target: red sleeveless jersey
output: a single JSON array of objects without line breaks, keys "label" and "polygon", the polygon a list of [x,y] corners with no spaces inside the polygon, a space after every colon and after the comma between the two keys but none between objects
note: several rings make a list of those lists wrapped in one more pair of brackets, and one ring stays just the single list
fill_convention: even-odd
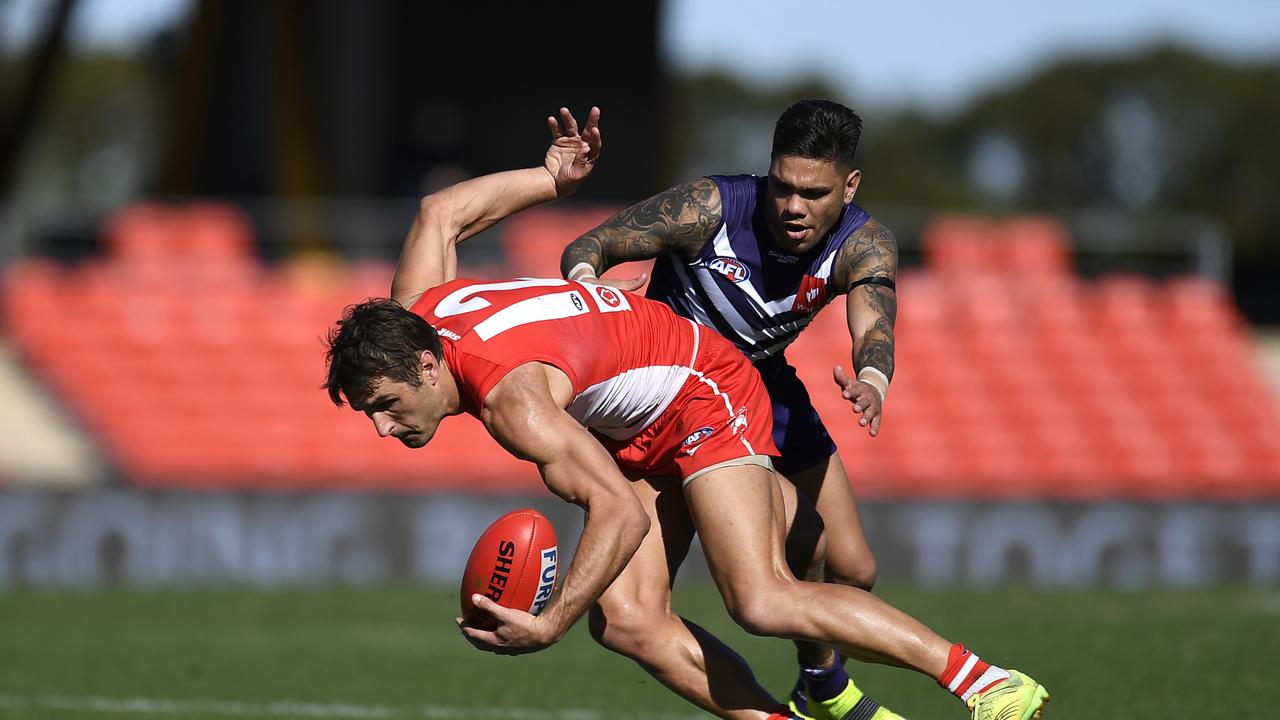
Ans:
[{"label": "red sleeveless jersey", "polygon": [[566,411],[598,435],[620,463],[633,471],[684,474],[719,461],[754,454],[777,455],[771,440],[771,409],[757,372],[734,347],[718,335],[674,314],[666,305],[607,286],[556,279],[521,279],[493,282],[458,279],[427,291],[412,308],[440,333],[445,361],[458,383],[464,410],[478,417],[489,392],[510,371],[526,362],[543,362],[564,371],[572,384],[574,397]]}]

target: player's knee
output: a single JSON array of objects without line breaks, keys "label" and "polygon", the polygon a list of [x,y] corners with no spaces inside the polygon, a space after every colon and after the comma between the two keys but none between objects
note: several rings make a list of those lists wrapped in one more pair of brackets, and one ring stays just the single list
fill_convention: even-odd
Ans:
[{"label": "player's knee", "polygon": [[759,636],[781,637],[790,635],[789,620],[795,611],[794,602],[786,591],[788,583],[778,583],[767,589],[757,589],[726,600],[726,607],[733,620],[748,633]]},{"label": "player's knee", "polygon": [[636,658],[642,656],[656,624],[655,618],[645,615],[638,605],[620,602],[598,604],[591,609],[588,619],[589,633],[597,643],[610,650],[628,657]]}]

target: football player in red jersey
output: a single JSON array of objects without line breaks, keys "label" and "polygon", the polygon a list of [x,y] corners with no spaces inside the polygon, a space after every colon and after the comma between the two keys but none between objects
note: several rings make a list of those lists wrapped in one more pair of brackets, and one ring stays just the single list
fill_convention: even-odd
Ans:
[{"label": "football player in red jersey", "polygon": [[[671,312],[666,305],[604,286],[555,278],[481,282],[457,278],[456,245],[516,211],[571,194],[589,174],[600,152],[599,111],[593,107],[581,132],[570,112],[562,108],[560,120],[547,118],[554,139],[542,167],[497,173],[465,181],[423,198],[393,279],[391,300],[373,300],[348,308],[329,340],[327,389],[333,401],[367,414],[380,435],[395,437],[410,448],[427,445],[443,418],[469,412],[509,453],[536,464],[549,490],[586,510],[586,522],[563,585],[537,617],[475,597],[476,608],[492,617],[494,630],[481,629],[458,619],[463,635],[478,648],[507,655],[535,651],[555,643],[615,582],[666,589],[682,557],[667,557],[663,539],[668,523],[690,522],[699,534],[711,572],[733,619],[752,633],[829,644],[854,657],[908,667],[929,675],[980,712],[1017,712],[1008,717],[1031,718],[1048,697],[1042,686],[1020,674],[989,665],[873,595],[857,588],[796,580],[785,559],[786,499],[772,465],[771,411],[759,374],[729,341]],[[650,629],[653,642],[697,660],[662,681],[707,711],[724,718],[796,717],[761,688],[739,657],[709,634],[671,614],[671,622]],[[686,508],[674,514],[657,505],[658,491],[670,481],[681,484]],[[878,710],[872,703],[849,711],[867,719]],[[614,614],[607,621],[627,623],[626,614]]]}]

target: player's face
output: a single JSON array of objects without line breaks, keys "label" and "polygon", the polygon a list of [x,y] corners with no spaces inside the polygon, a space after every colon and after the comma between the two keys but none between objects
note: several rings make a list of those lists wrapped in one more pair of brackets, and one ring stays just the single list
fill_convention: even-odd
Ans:
[{"label": "player's face", "polygon": [[771,162],[767,183],[770,206],[769,220],[774,240],[783,249],[796,254],[808,251],[826,236],[838,219],[845,204],[851,202],[860,180],[860,170],[842,172],[835,162],[818,160],[796,156],[779,156]]},{"label": "player's face", "polygon": [[368,400],[355,409],[364,412],[370,419],[381,437],[393,436],[406,446],[412,448],[423,447],[431,440],[445,414],[439,388],[426,382],[419,386],[383,377],[376,381]]}]

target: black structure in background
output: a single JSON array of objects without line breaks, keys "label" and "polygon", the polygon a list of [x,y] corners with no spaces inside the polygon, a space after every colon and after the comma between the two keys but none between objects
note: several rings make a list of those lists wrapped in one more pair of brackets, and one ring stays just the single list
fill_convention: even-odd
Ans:
[{"label": "black structure in background", "polygon": [[75,0],[59,0],[44,27],[32,58],[11,106],[7,107],[0,106],[0,201],[6,200],[12,192],[23,144],[27,142],[43,108],[57,68],[64,51],[68,25],[76,4]]},{"label": "black structure in background", "polygon": [[304,1],[202,0],[194,11],[174,74],[170,144],[158,194],[176,196],[411,197],[468,175],[537,164],[547,133],[543,119],[564,104],[581,118],[592,104],[602,107],[607,159],[582,195],[601,202],[633,201],[657,190],[665,93],[657,46],[659,3],[654,0],[611,7],[606,22],[598,5],[568,1],[553,5],[331,0]]}]

